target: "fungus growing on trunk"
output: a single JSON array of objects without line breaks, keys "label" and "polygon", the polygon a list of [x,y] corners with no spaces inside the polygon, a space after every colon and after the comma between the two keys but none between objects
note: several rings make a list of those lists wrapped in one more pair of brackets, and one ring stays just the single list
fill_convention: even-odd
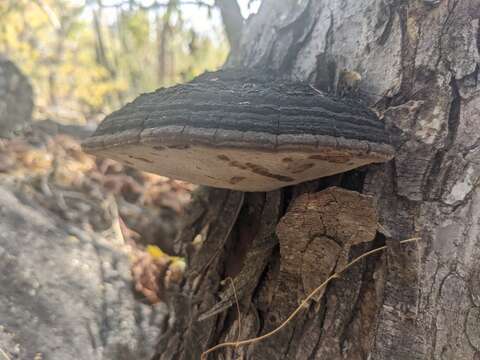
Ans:
[{"label": "fungus growing on trunk", "polygon": [[142,95],[134,101],[106,117],[92,136],[84,142],[83,147],[89,153],[111,158],[139,169],[198,184],[244,191],[267,191],[347,171],[367,164],[385,162],[394,155],[383,124],[371,110],[355,100],[323,95],[307,84],[283,81],[257,71],[236,69],[206,73],[188,83]]}]

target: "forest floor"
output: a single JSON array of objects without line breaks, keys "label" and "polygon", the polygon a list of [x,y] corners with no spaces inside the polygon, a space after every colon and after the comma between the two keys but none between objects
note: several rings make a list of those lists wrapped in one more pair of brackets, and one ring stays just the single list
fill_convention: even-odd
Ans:
[{"label": "forest floor", "polygon": [[[154,293],[143,287],[140,274],[145,271],[140,269],[140,264],[155,266],[151,263],[161,263],[164,268],[178,263],[181,259],[173,256],[172,242],[177,233],[179,222],[183,208],[190,200],[190,195],[195,185],[139,171],[109,159],[97,159],[83,152],[80,145],[80,140],[65,134],[50,134],[39,127],[33,127],[31,132],[25,137],[11,140],[3,140],[0,144],[0,183],[7,182],[22,190],[24,195],[52,212],[67,224],[74,224],[86,231],[100,233],[111,230],[122,244],[123,242],[131,252],[133,274],[137,282],[136,288],[152,302],[159,302],[160,290],[152,283]],[[156,272],[163,272],[167,269],[157,269]]]},{"label": "forest floor", "polygon": [[[53,134],[40,127],[33,126],[29,134],[22,138],[0,141],[0,214],[2,218],[0,225],[0,258],[3,262],[0,279],[0,289],[8,296],[0,301],[0,349],[12,359],[28,358],[34,352],[55,358],[71,355],[58,352],[56,342],[72,338],[68,324],[63,331],[55,319],[70,316],[74,308],[82,309],[94,303],[88,310],[98,331],[97,335],[89,328],[84,335],[90,338],[92,352],[75,358],[116,358],[104,352],[114,341],[117,348],[127,334],[110,324],[115,321],[109,311],[115,311],[116,302],[102,292],[103,301],[97,304],[88,298],[96,297],[98,288],[112,285],[116,292],[128,290],[131,294],[122,298],[123,309],[116,317],[126,317],[132,304],[125,305],[126,297],[141,304],[141,314],[149,311],[144,308],[162,304],[162,292],[170,284],[181,280],[185,264],[182,258],[174,256],[171,244],[177,233],[183,209],[190,199],[194,185],[138,171],[107,159],[96,159],[81,151],[80,140],[64,134]],[[41,316],[40,302],[54,314],[58,306],[51,303],[52,296],[61,299],[76,297],[77,292],[81,296],[71,308],[50,317],[45,323],[53,322],[61,334],[56,339],[43,337],[34,344],[27,344],[31,335],[24,332],[25,323]],[[53,272],[63,275],[61,281],[80,286],[82,290],[48,286],[49,277],[54,278]],[[129,327],[146,331],[160,324],[150,319],[147,325],[138,325],[141,319],[137,316]],[[106,263],[114,262],[113,270],[122,280],[121,284],[105,274]],[[32,296],[31,303],[13,293],[30,287]],[[24,278],[23,272],[36,273],[39,281]],[[86,266],[82,279],[78,270],[79,262]],[[76,335],[78,349],[86,346],[79,341],[83,335]],[[19,333],[14,342],[9,340],[12,333]],[[98,309],[102,309],[106,312],[98,318]],[[132,347],[146,347],[139,342]],[[20,304],[18,309],[12,308],[12,304]],[[39,273],[46,270],[45,279]],[[88,295],[82,300],[81,291]],[[88,247],[80,244],[86,239]],[[99,272],[91,270],[96,267],[101,268]]]}]

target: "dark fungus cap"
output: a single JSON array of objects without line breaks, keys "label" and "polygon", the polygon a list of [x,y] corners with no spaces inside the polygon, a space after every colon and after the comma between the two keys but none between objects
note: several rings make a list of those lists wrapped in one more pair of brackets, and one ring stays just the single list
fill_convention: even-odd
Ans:
[{"label": "dark fungus cap", "polygon": [[188,83],[145,94],[105,118],[92,136],[84,142],[83,147],[89,153],[111,158],[142,170],[198,184],[244,191],[267,191],[347,171],[367,164],[385,162],[394,156],[383,124],[373,111],[355,100],[334,97],[322,94],[307,84],[282,81],[256,71],[236,69],[206,73]]}]

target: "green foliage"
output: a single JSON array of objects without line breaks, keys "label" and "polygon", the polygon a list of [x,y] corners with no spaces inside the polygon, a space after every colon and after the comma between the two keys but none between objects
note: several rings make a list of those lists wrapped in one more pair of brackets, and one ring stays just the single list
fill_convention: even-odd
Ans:
[{"label": "green foliage", "polygon": [[119,26],[124,29],[125,33],[127,33],[133,46],[139,49],[145,45],[150,33],[150,25],[147,12],[142,10],[136,10],[138,11],[124,12],[119,20]]},{"label": "green foliage", "polygon": [[[93,5],[85,6],[71,0],[0,0],[0,52],[13,59],[32,80],[36,95],[37,110],[44,115],[63,113],[73,114],[67,120],[84,121],[98,114],[112,111],[142,92],[151,91],[158,87],[186,81],[206,70],[212,70],[222,65],[228,53],[226,40],[217,41],[207,34],[200,34],[187,27],[182,18],[181,6],[175,1],[171,1],[169,8],[150,10],[138,8],[101,9]],[[214,38],[223,40],[223,34],[219,31]]]}]

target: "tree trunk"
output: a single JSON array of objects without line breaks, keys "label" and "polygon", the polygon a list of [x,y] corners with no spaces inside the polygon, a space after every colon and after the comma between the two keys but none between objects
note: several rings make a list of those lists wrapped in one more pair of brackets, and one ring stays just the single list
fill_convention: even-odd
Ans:
[{"label": "tree trunk", "polygon": [[[247,22],[239,50],[230,57],[230,66],[267,67],[293,79],[309,82],[324,91],[334,90],[340,71],[357,71],[361,76],[360,95],[382,115],[396,148],[396,156],[391,162],[269,193],[243,193],[212,189],[201,189],[187,214],[185,228],[175,247],[188,255],[188,268],[185,283],[171,294],[171,318],[169,330],[159,345],[157,359],[198,359],[203,351],[219,343],[247,339],[269,332],[281,324],[313,288],[351,259],[368,250],[387,244],[387,251],[365,258],[334,281],[281,330],[272,336],[249,345],[220,349],[207,355],[214,359],[480,359],[480,193],[478,189],[480,174],[480,90],[478,83],[480,33],[479,29],[480,7],[477,0],[400,1],[370,0],[317,0],[291,1],[264,0],[258,13]],[[233,279],[242,314],[239,320],[229,276]],[[399,245],[399,240],[421,236],[417,245]],[[372,228],[372,210],[376,209],[380,226]],[[359,218],[358,204],[363,204],[364,216]]]},{"label": "tree trunk", "polygon": [[239,50],[239,44],[241,39],[244,20],[242,16],[239,4],[236,0],[215,0],[215,4],[220,11],[226,35],[230,46],[231,52],[235,52]]},{"label": "tree trunk", "polygon": [[0,55],[0,140],[5,137],[9,137],[14,136],[16,132],[23,130],[31,121],[34,102],[34,94],[29,80],[18,68],[15,64],[6,58]]}]

